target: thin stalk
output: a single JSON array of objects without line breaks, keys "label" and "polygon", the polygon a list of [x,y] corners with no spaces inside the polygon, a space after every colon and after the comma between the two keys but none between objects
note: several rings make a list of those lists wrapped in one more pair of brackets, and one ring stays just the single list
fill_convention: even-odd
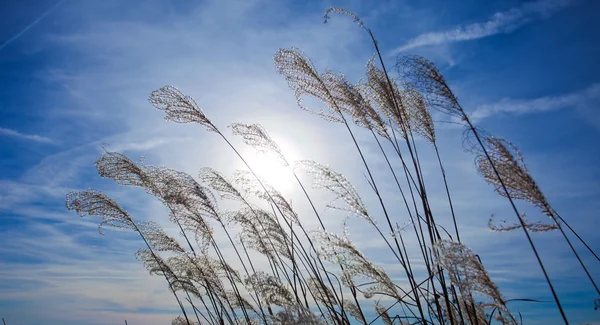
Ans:
[{"label": "thin stalk", "polygon": [[478,143],[482,149],[494,172],[513,209],[520,223],[532,250],[542,271],[556,303],[562,318],[566,325],[569,324],[561,303],[560,302],[557,294],[551,281],[543,263],[530,235],[525,223],[522,219],[518,210],[506,186],[490,156],[478,133],[467,116],[461,108],[460,109],[463,115],[463,118],[471,132],[473,133]]},{"label": "thin stalk", "polygon": [[[209,323],[213,323],[214,321],[211,317],[211,321],[208,320],[198,308],[194,305],[189,297],[187,299],[191,306],[192,304],[194,311],[196,314],[196,315],[200,314],[204,319],[205,320]],[[200,320],[198,320],[199,322],[199,324],[201,324]],[[205,307],[206,309],[206,304]]]},{"label": "thin stalk", "polygon": [[[231,284],[235,294],[240,304],[241,309],[247,322],[250,323],[250,319],[247,311],[243,302],[241,294],[233,277],[228,269],[224,267],[226,271],[225,273],[228,279]],[[211,245],[223,265],[227,265],[225,259],[220,250],[220,249],[213,238],[211,238]]]},{"label": "thin stalk", "polygon": [[[600,291],[597,284],[596,283],[592,277],[590,273],[579,255],[566,234],[562,226],[559,222],[555,220],[555,222],[558,227],[558,228],[568,244],[579,263],[585,272],[588,278],[592,284],[598,294],[600,295]],[[553,210],[548,210],[551,211]]]},{"label": "thin stalk", "polygon": [[457,239],[458,242],[461,243],[460,237],[457,224],[456,218],[452,201],[450,193],[446,175],[444,166],[443,166],[442,162],[438,148],[437,143],[433,140],[433,145],[435,150],[439,165],[441,173],[443,178],[445,189],[447,196],[452,217],[456,235]]},{"label": "thin stalk", "polygon": [[[248,260],[253,273],[256,273],[256,271],[252,262],[245,246],[242,239],[240,237],[240,242],[243,248],[243,250]],[[271,308],[270,304],[267,304],[267,308],[269,312],[270,315],[273,316],[272,308]],[[265,320],[266,322],[266,314],[265,316],[263,312],[263,317]],[[262,313],[262,306],[260,306],[261,310]]]},{"label": "thin stalk", "polygon": [[[183,306],[174,289],[166,274],[165,270],[162,270],[165,278],[177,302],[180,307],[188,325],[191,325],[184,307]],[[160,264],[162,269],[162,265],[159,261],[159,259],[150,245],[141,231],[136,224],[132,221],[133,226],[134,224],[135,230],[141,237],[151,253],[153,257],[156,261],[159,266]],[[176,281],[179,281],[174,273],[171,270],[170,274],[171,272],[175,277]]]},{"label": "thin stalk", "polygon": [[[267,256],[274,276],[275,276],[281,280],[281,277],[278,271],[276,266],[281,265],[282,272],[290,285],[291,285],[291,281],[284,266],[286,265],[280,255],[275,245],[269,236],[265,236],[271,246],[273,250],[273,253],[279,261],[279,265],[276,260],[271,261],[271,257]],[[242,197],[242,201],[252,212],[257,218],[258,214],[255,209],[246,199]],[[259,223],[260,226],[266,235],[267,232],[266,229],[262,223]],[[295,262],[293,259],[292,261],[295,270]],[[285,238],[286,242],[288,239],[286,236]],[[278,220],[277,221],[280,227],[281,227]]]},{"label": "thin stalk", "polygon": [[[421,191],[421,195],[424,208],[425,215],[428,221],[428,228],[431,242],[434,247],[435,241],[432,232],[432,228],[435,229],[435,223],[427,202],[424,185],[421,178],[422,176],[420,172],[420,166],[418,162],[418,158],[415,159],[416,152],[414,153],[408,138],[405,138],[407,146],[413,162],[419,183],[419,187]],[[363,27],[369,34],[371,38],[377,54],[389,87],[394,90],[383,60],[381,54],[378,44],[371,30],[365,27]],[[450,309],[449,302],[449,296],[445,285],[444,284],[442,269],[438,265],[438,270],[441,274],[440,279],[444,296],[447,302],[447,308]],[[400,106],[394,93],[392,93],[395,106],[398,112],[400,107]],[[436,297],[436,305],[438,308],[438,314],[442,312]],[[412,133],[408,132],[404,126],[400,126],[411,136],[414,145],[414,138],[412,138]],[[454,324],[454,319],[452,315],[450,315],[451,324]]]},{"label": "thin stalk", "polygon": [[[379,140],[376,135],[372,129],[370,130],[378,145],[383,155],[397,185],[403,199],[405,205],[407,209],[411,222],[414,223],[414,220],[408,203],[405,196],[404,192],[401,187],[395,172]],[[412,288],[416,285],[416,282],[413,275],[412,269],[410,265],[410,260],[406,250],[402,236],[398,230],[398,234],[395,236],[399,236],[403,247],[404,254],[402,254],[402,249],[401,251],[397,240],[394,236],[398,249],[401,255],[406,256],[406,261],[403,265]],[[417,290],[414,291],[415,299],[420,308],[420,301]],[[391,231],[395,234],[397,231],[389,224]],[[417,240],[420,242],[420,239]]]},{"label": "thin stalk", "polygon": [[[403,298],[404,298],[408,296],[411,292],[410,291],[406,293],[404,297],[401,297],[402,299],[399,300],[398,300],[391,305],[386,309],[385,308],[385,312],[387,312],[391,309],[397,304],[399,304],[402,300]],[[423,284],[428,283],[431,277],[431,276],[426,279],[420,282],[417,286],[418,287],[422,286]],[[370,325],[372,324],[376,321],[381,317],[381,314],[376,317],[369,323],[367,324]],[[424,319],[423,319],[424,321],[426,320]]]},{"label": "thin stalk", "polygon": [[[275,203],[269,192],[260,179],[250,166],[237,150],[221,132],[217,132],[222,138],[238,156],[256,178],[267,194],[272,202]],[[298,226],[302,229],[315,253],[316,251],[313,244],[311,240],[307,233],[301,225]],[[327,272],[325,275],[330,283],[332,290],[335,290]],[[276,204],[275,206],[284,217],[284,215]],[[318,261],[320,262],[323,269],[326,270],[319,259]]]},{"label": "thin stalk", "polygon": [[[207,287],[207,292],[216,312],[217,308],[215,301],[215,296],[221,306],[222,310],[225,308],[221,299],[217,293],[214,297],[213,294],[213,290],[212,286],[208,280],[204,280]],[[183,228],[181,224],[176,217],[175,219],[177,224],[182,232],[184,237],[194,256],[197,257],[195,250],[192,245]],[[204,276],[204,273],[196,263],[194,260],[193,260],[186,254],[192,263],[200,273],[201,276]],[[229,308],[232,312],[235,316],[235,312],[232,306],[228,300],[226,300]],[[226,314],[230,322],[233,322],[229,315],[229,313]],[[169,209],[174,213],[174,212],[169,205]],[[215,241],[211,238],[211,243]]]},{"label": "thin stalk", "polygon": [[[197,257],[196,252],[181,224],[178,218],[174,217],[174,219],[180,230],[194,257]],[[209,296],[212,306],[216,311],[218,309],[215,303],[214,298],[212,294],[212,287],[209,282],[205,279],[205,283],[207,286],[207,290],[211,293]],[[189,256],[189,255],[185,254],[192,263],[198,270],[203,277],[203,272]],[[212,314],[206,305],[203,299],[200,297],[201,300],[208,312],[211,319],[213,318]],[[171,213],[175,214],[174,210],[167,204],[168,207],[171,211]],[[219,302],[224,309],[224,307],[219,297]]]},{"label": "thin stalk", "polygon": [[[220,220],[218,220],[231,244],[247,276],[251,276],[250,275],[246,266],[238,250],[222,220],[218,219]],[[267,324],[266,317],[264,313],[261,301],[259,296],[256,292],[255,294],[256,298],[251,294],[250,295],[251,297],[258,306],[261,312],[265,325]],[[243,247],[244,252],[248,255],[247,250],[246,252],[245,247]]]},{"label": "thin stalk", "polygon": [[[413,226],[416,235],[419,242],[421,251],[424,258],[426,268],[430,276],[436,310],[438,314],[437,317],[441,319],[442,315],[442,311],[438,301],[434,279],[432,267],[433,262],[433,258],[429,255],[425,246],[425,235],[423,231],[423,227],[421,222],[422,218],[419,214],[411,182],[415,185],[415,190],[421,199],[423,201],[425,197],[423,194],[423,188],[419,177],[418,168],[417,169],[417,179],[420,185],[416,184],[405,162],[402,154],[400,150],[397,138],[393,128],[392,131],[394,137],[395,143],[390,140],[398,156],[402,163],[411,195],[415,210],[417,214],[417,224]],[[432,226],[428,218],[424,221],[428,226],[430,240],[434,240],[431,230]],[[427,204],[423,202],[423,209],[427,218]],[[406,138],[406,145],[410,148],[410,144]],[[414,157],[411,150],[411,157],[414,163]],[[416,230],[418,225],[419,232]],[[429,300],[428,303],[428,308],[429,307]]]},{"label": "thin stalk", "polygon": [[[298,177],[296,173],[292,169],[292,174],[303,192],[309,203],[320,224],[322,231],[327,231],[318,212],[311,198],[306,189]],[[350,288],[353,293],[353,297],[356,305],[359,310],[362,319],[366,324],[366,318],[363,312],[359,302],[356,296],[354,289],[352,287]],[[344,271],[343,265],[339,264],[342,272]],[[333,293],[337,295],[335,290],[332,286]],[[343,304],[344,303],[340,304],[343,313]],[[337,252],[336,255],[337,257]]]},{"label": "thin stalk", "polygon": [[550,207],[550,208],[552,212],[561,222],[565,224],[568,228],[579,240],[593,255],[600,262],[600,258],[579,235],[567,222],[567,221],[560,216],[554,209]]}]

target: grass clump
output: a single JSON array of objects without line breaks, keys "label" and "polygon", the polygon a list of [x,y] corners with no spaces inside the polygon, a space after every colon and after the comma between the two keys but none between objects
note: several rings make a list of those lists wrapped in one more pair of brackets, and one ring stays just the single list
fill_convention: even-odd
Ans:
[{"label": "grass clump", "polygon": [[[201,168],[199,178],[168,168],[138,163],[118,152],[106,151],[95,163],[100,176],[114,180],[117,184],[142,188],[165,206],[180,233],[179,237],[171,237],[157,223],[137,221],[113,199],[101,192],[90,190],[69,193],[66,206],[80,215],[101,216],[100,226],[122,228],[136,232],[146,246],[135,254],[150,272],[164,277],[183,314],[173,320],[173,324],[368,324],[376,322],[388,324],[521,324],[507,304],[513,300],[504,297],[477,255],[462,243],[443,162],[438,147],[431,110],[436,110],[450,116],[463,126],[466,149],[474,154],[478,171],[510,205],[515,215],[515,225],[496,227],[490,219],[490,229],[500,231],[522,230],[542,271],[562,319],[568,324],[567,315],[530,233],[559,230],[599,295],[598,287],[566,232],[573,233],[597,259],[596,254],[550,205],[528,171],[521,155],[510,142],[492,136],[474,126],[442,75],[432,62],[420,56],[400,55],[395,65],[396,78],[392,78],[382,58],[374,35],[358,17],[340,8],[327,10],[326,21],[334,13],[349,16],[372,38],[376,58],[367,63],[365,78],[356,83],[349,82],[344,75],[330,71],[319,72],[304,53],[295,48],[281,49],[275,54],[275,66],[294,92],[300,107],[330,122],[342,124],[360,159],[355,163],[362,166],[379,208],[366,207],[358,191],[346,177],[327,166],[310,160],[290,161],[261,125],[232,123],[233,135],[241,137],[245,144],[272,155],[283,166],[289,169],[318,225],[318,230],[307,229],[302,221],[311,216],[300,216],[285,195],[261,178],[219,127],[214,124],[193,99],[172,86],[163,87],[151,93],[149,102],[172,122],[199,124],[218,138],[238,156],[246,168],[235,173],[232,181],[212,168]],[[307,186],[331,192],[334,198],[328,206],[360,219],[369,225],[402,272],[402,282],[391,276],[356,247],[347,233],[336,233],[327,228]],[[419,153],[429,147],[435,151],[453,228],[450,232],[438,224],[440,216],[433,213]],[[387,203],[357,138],[355,125],[370,133],[397,189],[395,204]],[[547,222],[529,222],[515,204],[519,200],[530,202],[550,218]],[[236,201],[237,211],[220,211],[220,200]],[[320,100],[323,109],[307,108],[302,101],[307,97]],[[222,248],[215,238],[215,227],[226,236],[227,246]],[[313,184],[304,184],[302,175],[312,176]],[[233,254],[225,255],[224,248],[233,249]],[[408,220],[398,220],[397,215],[406,215]],[[380,208],[381,214],[371,212]]]}]

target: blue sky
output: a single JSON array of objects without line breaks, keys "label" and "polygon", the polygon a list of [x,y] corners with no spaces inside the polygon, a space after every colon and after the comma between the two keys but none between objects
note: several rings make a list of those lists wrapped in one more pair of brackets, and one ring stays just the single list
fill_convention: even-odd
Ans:
[{"label": "blue sky", "polygon": [[[82,219],[63,208],[67,191],[94,188],[106,190],[141,220],[167,221],[162,209],[142,192],[121,188],[97,175],[93,164],[104,146],[136,158],[143,155],[149,164],[166,165],[195,175],[202,166],[214,167],[228,175],[241,166],[227,147],[197,126],[169,124],[146,100],[150,92],[169,83],[195,98],[214,122],[223,129],[232,122],[261,123],[293,156],[321,161],[340,171],[365,192],[365,202],[373,202],[359,165],[347,163],[356,153],[339,125],[328,124],[297,108],[293,94],[273,67],[273,55],[279,47],[300,47],[320,69],[343,70],[350,79],[358,81],[373,51],[368,39],[348,18],[336,17],[324,25],[322,15],[329,6],[340,6],[358,14],[375,33],[390,67],[400,50],[423,55],[436,62],[475,123],[519,145],[533,174],[552,204],[598,250],[600,243],[595,224],[600,204],[600,154],[596,148],[600,135],[600,87],[599,2],[590,0],[490,1],[277,1],[255,0],[197,1],[138,1],[33,0],[27,1],[3,1],[0,5],[0,275],[0,315],[10,324],[121,324],[125,318],[131,324],[167,324],[178,312],[162,280],[149,276],[133,255],[140,244],[132,234],[110,231],[100,237],[95,219]],[[490,214],[510,218],[510,209],[474,171],[473,158],[461,151],[461,129],[438,123],[438,135],[465,240],[480,256],[508,298],[552,299],[520,233],[491,233],[486,228]],[[573,324],[600,324],[600,311],[593,312],[594,292],[555,233],[534,235]],[[559,324],[558,314],[551,304],[514,303],[514,309],[522,312],[527,324]],[[374,243],[358,227],[350,230],[357,243],[376,261],[393,271],[390,259],[377,253],[381,243]],[[442,187],[432,183],[433,204],[444,205]],[[376,165],[376,148],[368,143],[368,133],[358,136]],[[436,172],[432,153],[423,152],[424,164]],[[593,272],[600,275],[600,266],[584,254]],[[342,219],[333,216],[327,220],[330,227],[340,226]],[[536,211],[525,207],[532,219],[544,218]],[[390,197],[394,188],[379,174]],[[292,198],[299,193],[291,188],[286,191]]]}]

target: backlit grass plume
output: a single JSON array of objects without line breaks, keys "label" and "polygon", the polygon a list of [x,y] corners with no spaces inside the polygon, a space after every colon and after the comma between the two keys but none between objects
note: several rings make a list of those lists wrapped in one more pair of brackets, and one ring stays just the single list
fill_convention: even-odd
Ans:
[{"label": "backlit grass plume", "polygon": [[205,126],[207,130],[215,132],[218,130],[216,128],[197,104],[194,99],[184,94],[176,88],[172,86],[165,86],[151,93],[149,100],[155,108],[165,112],[165,119],[178,123],[197,123]]},{"label": "backlit grass plume", "polygon": [[[171,324],[232,324],[311,324],[462,325],[521,324],[507,305],[512,301],[538,301],[519,297],[505,297],[480,259],[461,236],[461,214],[454,210],[451,187],[441,157],[432,113],[436,110],[446,114],[463,126],[465,147],[476,156],[476,169],[508,203],[514,213],[502,225],[490,218],[489,227],[496,232],[523,231],[532,253],[541,269],[561,319],[569,325],[567,316],[580,311],[564,308],[561,299],[570,300],[568,295],[555,289],[546,260],[537,250],[537,239],[530,234],[559,230],[599,297],[600,291],[578,247],[570,241],[573,234],[599,262],[599,256],[551,205],[531,175],[520,152],[510,142],[492,136],[473,124],[436,64],[422,57],[404,54],[397,57],[395,75],[387,69],[374,34],[360,18],[343,8],[330,8],[325,15],[328,21],[333,13],[349,17],[371,38],[376,55],[367,63],[363,77],[353,81],[341,72],[319,71],[306,54],[295,48],[281,49],[274,56],[276,70],[293,90],[299,107],[341,127],[353,152],[343,153],[344,163],[362,172],[369,186],[358,188],[351,184],[355,181],[324,164],[304,159],[293,162],[260,124],[232,123],[229,130],[254,150],[274,156],[295,181],[293,190],[302,196],[300,200],[264,180],[269,176],[258,172],[243,153],[204,112],[193,98],[168,85],[150,93],[149,102],[171,122],[197,124],[234,153],[238,161],[222,168],[243,166],[230,176],[210,167],[201,168],[198,177],[167,167],[151,165],[105,149],[95,164],[99,175],[120,185],[141,189],[163,205],[152,214],[154,220],[136,219],[114,199],[99,191],[87,190],[67,194],[66,207],[82,216],[99,216],[99,231],[109,228],[132,231],[141,241],[136,256],[151,274],[163,276],[183,316],[177,316]],[[351,216],[370,243],[385,245],[379,254],[370,254],[378,245],[365,250],[351,237],[345,225]],[[518,204],[531,203],[550,219],[547,223],[528,220]],[[427,152],[435,153],[440,174],[427,171]],[[321,190],[334,198],[329,204],[322,204]],[[312,177],[312,187],[303,185],[302,173]],[[444,186],[441,204],[433,187]],[[468,199],[469,204],[481,203],[477,193]],[[318,146],[342,146],[324,139]],[[455,230],[444,228],[449,221]],[[336,219],[342,213],[347,219]]]}]

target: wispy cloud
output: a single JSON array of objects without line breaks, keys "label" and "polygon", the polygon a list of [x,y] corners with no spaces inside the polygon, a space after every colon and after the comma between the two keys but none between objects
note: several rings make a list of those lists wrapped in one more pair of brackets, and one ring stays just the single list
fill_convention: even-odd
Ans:
[{"label": "wispy cloud", "polygon": [[553,14],[571,5],[575,1],[571,0],[540,0],[533,2],[528,2],[521,5],[502,12],[496,12],[486,21],[459,26],[451,30],[436,32],[424,33],[410,40],[404,45],[395,49],[396,53],[410,49],[428,45],[435,45],[454,42],[478,39],[498,34],[509,33],[513,32],[519,28],[535,20],[549,17]]},{"label": "wispy cloud", "polygon": [[50,8],[43,13],[36,19],[19,32],[0,45],[0,51],[10,44],[11,43],[16,40],[37,24],[43,19],[51,13],[58,7],[67,0],[61,0],[58,2]]},{"label": "wispy cloud", "polygon": [[50,138],[34,134],[27,134],[19,132],[18,131],[6,128],[0,127],[0,135],[2,135],[21,139],[38,142],[43,143],[54,143],[54,141]]},{"label": "wispy cloud", "polygon": [[600,83],[595,83],[588,87],[571,93],[554,96],[548,96],[530,99],[515,99],[505,98],[496,103],[479,106],[476,110],[472,112],[471,117],[475,120],[481,120],[499,114],[515,114],[519,115],[570,108],[587,109],[593,102],[597,102],[600,97]]},{"label": "wispy cloud", "polygon": [[[227,124],[236,121],[263,124],[274,138],[294,145],[300,159],[310,158],[328,164],[349,178],[363,194],[363,199],[374,215],[381,217],[377,199],[359,167],[347,162],[357,155],[352,143],[343,138],[338,125],[329,125],[299,110],[283,79],[273,71],[272,54],[279,47],[297,46],[314,58],[318,67],[345,68],[350,78],[363,72],[363,65],[371,50],[370,44],[360,45],[361,36],[352,22],[344,20],[325,26],[319,23],[321,12],[304,12],[281,3],[261,0],[214,1],[183,8],[153,1],[131,8],[119,1],[91,2],[70,1],[60,11],[66,17],[86,17],[84,25],[47,37],[69,62],[53,62],[47,81],[59,83],[64,89],[55,113],[65,120],[54,126],[70,130],[65,137],[53,133],[51,137],[65,146],[62,151],[49,153],[23,173],[0,181],[0,210],[11,218],[0,231],[0,256],[11,256],[0,263],[0,288],[11,288],[0,294],[0,309],[4,317],[10,317],[22,323],[79,324],[81,319],[116,324],[126,318],[130,323],[153,324],[166,323],[178,311],[163,279],[148,276],[142,265],[135,262],[132,255],[140,244],[132,234],[108,232],[102,238],[96,231],[96,218],[82,218],[64,210],[64,194],[70,190],[90,187],[103,189],[140,221],[152,220],[168,225],[168,215],[161,203],[138,189],[122,188],[97,176],[93,166],[104,144],[110,150],[123,151],[135,160],[142,153],[147,164],[168,166],[195,175],[201,166],[211,166],[228,175],[242,165],[227,147],[218,145],[218,140],[194,125],[173,125],[162,120],[162,114],[153,110],[146,99],[149,92],[165,84],[173,84],[195,98],[214,122],[225,131]],[[441,149],[451,184],[455,209],[460,216],[459,226],[466,242],[478,253],[496,253],[485,261],[495,275],[502,276],[499,285],[509,289],[510,297],[521,297],[525,281],[532,282],[530,274],[537,270],[527,255],[523,261],[515,259],[526,243],[485,231],[488,214],[508,215],[508,208],[472,169],[472,158],[459,149],[460,133],[453,130],[439,130]],[[399,206],[398,194],[379,153],[368,132],[357,133],[357,139],[364,147],[366,160],[373,164],[375,178],[382,180],[382,195]],[[377,262],[385,266],[392,277],[401,279],[397,263],[392,264],[380,250],[386,244],[369,237],[364,224],[357,220],[349,227],[355,243]],[[344,215],[324,208],[331,198],[315,190],[315,205],[322,210],[326,227],[338,231]],[[296,189],[289,194],[307,229],[316,229],[318,224],[300,191]],[[435,216],[448,210],[442,183],[428,185],[432,198],[430,203]],[[425,176],[431,179],[439,173],[434,151],[419,152]],[[441,218],[439,226],[451,227],[451,218]],[[548,169],[563,169],[556,158]],[[561,179],[556,179],[556,188],[566,189]],[[393,216],[402,224],[407,216],[399,214]],[[229,245],[224,251],[224,256],[234,256]],[[174,225],[168,231],[176,237],[179,232]],[[226,241],[218,229],[216,239]],[[569,178],[569,184],[582,184]],[[223,201],[222,210],[230,209]],[[418,247],[416,240],[407,244]],[[149,314],[165,309],[160,315]],[[567,268],[574,263],[562,263]],[[236,261],[231,264],[240,269]]]}]

